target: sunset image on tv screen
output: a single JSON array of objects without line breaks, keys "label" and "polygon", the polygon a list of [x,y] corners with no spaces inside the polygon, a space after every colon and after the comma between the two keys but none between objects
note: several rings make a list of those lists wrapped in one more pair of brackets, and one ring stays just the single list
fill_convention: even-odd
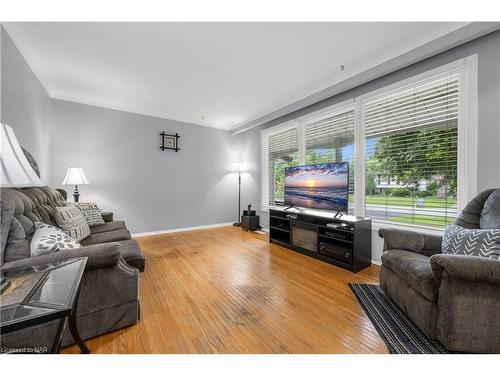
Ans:
[{"label": "sunset image on tv screen", "polygon": [[322,164],[299,166],[286,168],[285,173],[285,205],[309,208],[326,209],[336,211],[347,211],[348,201],[348,163],[326,163]]}]

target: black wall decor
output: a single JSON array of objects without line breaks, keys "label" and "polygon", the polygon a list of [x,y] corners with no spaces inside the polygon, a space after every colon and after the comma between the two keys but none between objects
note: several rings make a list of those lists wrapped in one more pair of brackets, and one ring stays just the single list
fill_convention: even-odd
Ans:
[{"label": "black wall decor", "polygon": [[162,143],[160,147],[161,150],[163,151],[167,149],[168,150],[175,150],[176,152],[180,151],[179,144],[179,140],[180,136],[176,133],[175,135],[171,134],[166,134],[167,133],[163,132],[160,134],[162,138]]}]

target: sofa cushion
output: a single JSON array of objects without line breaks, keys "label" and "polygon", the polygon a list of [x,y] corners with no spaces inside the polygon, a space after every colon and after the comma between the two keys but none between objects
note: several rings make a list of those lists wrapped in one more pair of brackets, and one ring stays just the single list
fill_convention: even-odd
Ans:
[{"label": "sofa cushion", "polygon": [[7,241],[11,221],[13,217],[13,210],[9,207],[7,205],[4,201],[0,201],[0,211],[1,209],[0,218],[0,241],[1,245],[0,260],[0,266],[2,266],[4,262],[4,253]]},{"label": "sofa cushion", "polygon": [[411,286],[424,297],[431,301],[436,301],[438,296],[438,288],[433,276],[429,258],[427,256],[420,254],[402,250],[391,250],[383,252],[382,256],[382,262],[383,266],[388,268]]},{"label": "sofa cushion", "polygon": [[485,202],[480,216],[480,229],[500,229],[500,189],[495,189],[489,196]]},{"label": "sofa cushion", "polygon": [[100,233],[91,234],[90,236],[81,241],[81,245],[84,246],[101,243],[113,242],[126,240],[130,240],[131,238],[129,231],[125,229],[116,230]]},{"label": "sofa cushion", "polygon": [[120,241],[120,248],[121,254],[127,264],[133,267],[138,269],[139,271],[143,272],[145,268],[145,257],[137,242],[131,239],[131,240]]},{"label": "sofa cushion", "polygon": [[54,217],[57,223],[57,226],[65,233],[72,238],[79,242],[90,235],[90,228],[85,219],[82,213],[78,207],[72,206],[67,206],[65,207],[56,207],[54,214]]},{"label": "sofa cushion", "polygon": [[443,235],[442,244],[442,253],[447,254],[469,255],[495,259],[499,259],[500,251],[500,229],[471,229],[463,228],[457,225],[453,224],[446,227]]},{"label": "sofa cushion", "polygon": [[75,203],[69,203],[75,206],[80,209],[89,227],[92,227],[100,224],[104,224],[103,218],[101,214],[101,210],[96,203],[90,202],[79,202]]},{"label": "sofa cushion", "polygon": [[[14,217],[10,216],[8,232],[4,232],[2,227],[2,236],[6,238],[1,240],[5,242],[5,246],[2,257],[2,264],[26,258],[30,256],[29,242],[26,238],[25,234],[24,229],[18,220]],[[4,220],[2,217],[2,221]]]},{"label": "sofa cushion", "polygon": [[31,250],[31,256],[33,257],[45,254],[62,250],[73,249],[82,247],[79,243],[60,229],[51,225],[39,222],[35,222],[35,227],[36,229],[33,235],[30,246]]},{"label": "sofa cushion", "polygon": [[93,234],[101,233],[118,230],[126,229],[125,223],[122,221],[114,221],[106,223],[97,225],[90,228],[90,233]]}]

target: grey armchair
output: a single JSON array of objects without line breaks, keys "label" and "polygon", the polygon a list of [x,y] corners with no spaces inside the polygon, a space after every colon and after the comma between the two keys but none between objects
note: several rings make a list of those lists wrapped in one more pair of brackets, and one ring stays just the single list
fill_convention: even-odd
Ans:
[{"label": "grey armchair", "polygon": [[[487,353],[500,353],[500,270],[500,261],[472,256],[441,254],[441,236],[430,235],[408,231],[392,229],[379,229],[379,236],[384,238],[384,248],[380,278],[381,287],[386,293],[429,338],[438,340],[450,350],[464,352]],[[462,211],[455,223],[465,228],[500,228],[500,189],[490,189],[479,194]]]}]

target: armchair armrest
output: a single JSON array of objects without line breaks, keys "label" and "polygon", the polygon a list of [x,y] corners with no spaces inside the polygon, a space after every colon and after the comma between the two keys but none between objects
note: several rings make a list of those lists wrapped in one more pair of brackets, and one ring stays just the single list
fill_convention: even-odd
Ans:
[{"label": "armchair armrest", "polygon": [[494,284],[500,285],[500,263],[498,260],[480,257],[463,255],[441,254],[435,254],[430,259],[432,270],[438,286],[440,286],[443,278],[443,273],[446,272],[451,278],[460,279],[466,281]]},{"label": "armchair armrest", "polygon": [[87,246],[79,248],[67,250],[63,250],[34,257],[26,258],[6,263],[2,266],[1,270],[4,271],[10,270],[16,268],[26,268],[44,264],[59,262],[79,257],[87,257],[86,270],[116,266],[121,258],[120,243],[107,243]]},{"label": "armchair armrest", "polygon": [[442,237],[437,235],[432,235],[416,232],[397,229],[382,228],[378,230],[379,237],[384,238],[384,251],[389,250],[405,250],[410,251],[428,256],[435,254],[440,253]]},{"label": "armchair armrest", "polygon": [[113,212],[101,212],[101,215],[105,223],[114,221],[113,220]]}]

